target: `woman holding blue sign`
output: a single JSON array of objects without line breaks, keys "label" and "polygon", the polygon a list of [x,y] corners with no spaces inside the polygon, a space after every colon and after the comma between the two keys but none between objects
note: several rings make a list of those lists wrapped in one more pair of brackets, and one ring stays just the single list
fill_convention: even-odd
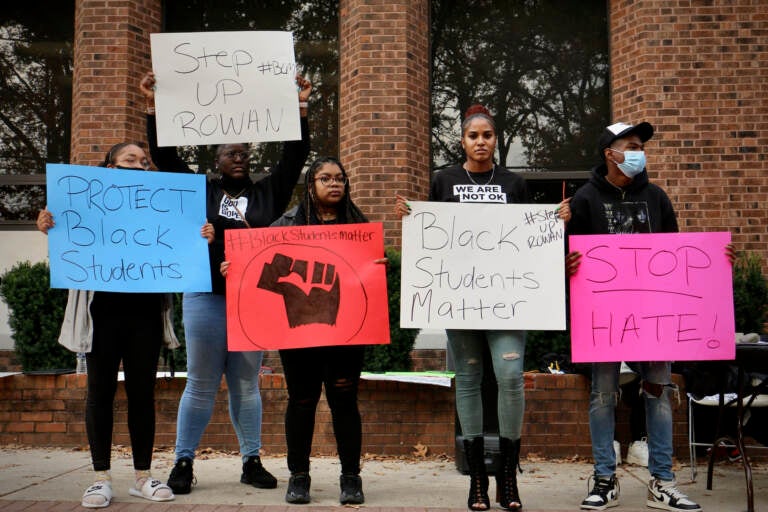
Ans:
[{"label": "woman holding blue sign", "polygon": [[[250,177],[250,145],[243,143],[222,144],[216,149],[215,164],[218,175],[207,182],[207,217],[215,228],[215,240],[209,247],[212,281],[212,293],[184,293],[183,310],[187,355],[188,380],[179,405],[177,421],[176,461],[167,483],[177,495],[190,493],[193,481],[193,460],[202,435],[211,418],[222,375],[227,379],[230,416],[238,438],[243,465],[240,482],[260,488],[275,488],[278,480],[263,467],[260,458],[262,407],[259,385],[259,376],[263,355],[260,351],[230,352],[227,347],[226,332],[225,282],[218,269],[224,258],[224,231],[230,229],[266,227],[279,218],[287,206],[309,152],[309,128],[307,118],[307,104],[312,88],[309,81],[297,75],[302,140],[284,142],[281,159],[262,180],[253,182]],[[154,109],[155,77],[148,72],[141,81],[140,89],[147,102],[147,129],[152,159],[159,170],[174,172],[193,172],[172,147],[158,147]]]},{"label": "woman holding blue sign", "polygon": [[[474,511],[490,510],[489,483],[485,463],[482,387],[485,349],[489,349],[492,366],[498,386],[497,412],[499,421],[500,467],[496,473],[497,499],[503,509],[522,510],[517,484],[516,473],[519,463],[522,424],[524,411],[524,378],[525,332],[508,330],[470,330],[448,329],[446,332],[455,367],[456,404],[471,480],[467,507]],[[466,158],[463,163],[449,167],[436,173],[433,178],[429,196],[429,201],[460,202],[526,203],[529,199],[524,178],[493,162],[497,139],[495,123],[487,109],[480,105],[474,105],[467,110],[462,126],[461,142]],[[411,209],[405,197],[397,196],[395,211],[400,216],[408,215]],[[559,217],[566,221],[570,218],[569,200],[564,200],[557,209]]]},{"label": "woman holding blue sign", "polygon": [[[122,362],[128,406],[128,422],[136,481],[129,494],[153,501],[167,501],[175,499],[172,490],[160,481],[152,478],[150,472],[155,430],[154,390],[159,354],[162,346],[175,349],[179,345],[173,331],[172,318],[172,301],[167,294],[153,293],[126,293],[98,291],[70,290],[59,342],[73,352],[86,352],[87,369],[86,428],[95,476],[94,483],[85,490],[81,504],[87,508],[103,508],[110,504],[113,496],[110,473],[114,399],[117,388],[118,371]],[[111,147],[100,167],[145,170],[150,166],[145,153],[139,146],[131,143],[121,143]],[[37,219],[37,228],[45,234],[56,225],[50,210],[43,209]],[[213,241],[213,226],[207,223],[201,230],[201,236]]]}]

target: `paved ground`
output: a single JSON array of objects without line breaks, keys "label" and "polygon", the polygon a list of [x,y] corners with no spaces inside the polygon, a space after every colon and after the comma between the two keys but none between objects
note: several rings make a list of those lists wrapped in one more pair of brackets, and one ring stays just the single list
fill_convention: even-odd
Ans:
[{"label": "paved ground", "polygon": [[[153,503],[129,496],[127,491],[132,483],[132,467],[129,454],[116,449],[113,456],[113,488],[116,496],[108,511],[195,512],[280,512],[301,509],[300,505],[289,506],[284,501],[288,472],[283,457],[263,457],[264,465],[278,477],[278,489],[261,490],[239,483],[240,467],[238,456],[218,453],[203,455],[195,461],[196,486],[191,493],[168,503]],[[0,447],[0,511],[82,511],[79,497],[92,480],[88,451]],[[423,510],[429,508],[465,510],[468,477],[459,473],[452,460],[396,459],[371,458],[365,461],[362,473],[366,502],[362,508],[377,510]],[[584,461],[556,461],[531,458],[523,462],[524,473],[520,477],[521,493],[526,512],[576,510],[586,493],[591,465]],[[745,481],[742,465],[721,461],[716,468],[713,491],[705,490],[706,468],[701,466],[697,482],[692,482],[689,466],[676,467],[681,489],[699,502],[705,510],[713,512],[740,512],[746,509]],[[312,468],[312,504],[304,507],[315,510],[338,506],[338,461],[333,458],[314,458]],[[614,509],[628,512],[650,510],[645,507],[645,487],[648,477],[647,469],[623,464],[618,471],[621,488],[621,507]],[[755,510],[768,512],[768,463],[754,466]],[[155,455],[153,474],[162,480],[166,479],[173,461],[171,452],[160,452]]]}]

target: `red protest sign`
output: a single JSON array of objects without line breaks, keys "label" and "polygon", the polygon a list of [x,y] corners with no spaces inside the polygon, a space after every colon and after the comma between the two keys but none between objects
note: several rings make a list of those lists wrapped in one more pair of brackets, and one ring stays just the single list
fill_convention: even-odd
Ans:
[{"label": "red protest sign", "polygon": [[321,226],[300,226],[229,230],[225,232],[225,253],[230,265],[227,276],[227,332],[229,349],[235,351],[284,349],[317,346],[389,343],[389,326],[385,266],[374,261],[383,257],[383,231],[380,223]]}]

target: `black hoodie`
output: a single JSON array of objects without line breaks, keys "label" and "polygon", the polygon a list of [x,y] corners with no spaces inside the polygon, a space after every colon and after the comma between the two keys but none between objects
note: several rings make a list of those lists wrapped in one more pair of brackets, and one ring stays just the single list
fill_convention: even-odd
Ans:
[{"label": "black hoodie", "polygon": [[655,184],[650,183],[646,169],[636,176],[630,184],[622,188],[613,185],[606,179],[607,168],[604,163],[593,169],[589,181],[577,190],[570,203],[572,217],[567,226],[568,233],[573,235],[586,234],[603,234],[679,232],[675,213],[670,200],[664,191]]}]

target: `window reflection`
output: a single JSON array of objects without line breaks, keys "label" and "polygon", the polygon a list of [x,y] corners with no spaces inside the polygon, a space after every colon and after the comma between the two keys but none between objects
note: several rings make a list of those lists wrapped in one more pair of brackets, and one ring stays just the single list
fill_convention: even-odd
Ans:
[{"label": "window reflection", "polygon": [[74,2],[48,2],[43,10],[38,2],[13,2],[3,6],[3,19],[0,23],[0,121],[0,222],[33,220],[44,203],[44,175],[46,162],[68,162],[70,153],[74,13]]},{"label": "window reflection", "polygon": [[609,120],[607,4],[604,0],[586,0],[575,2],[532,0],[479,1],[432,0],[431,34],[432,40],[432,143],[433,167],[444,166],[463,160],[460,143],[460,115],[473,103],[483,103],[494,115],[499,137],[497,161],[505,163],[508,167],[528,171],[586,170],[596,162],[596,138]]}]

